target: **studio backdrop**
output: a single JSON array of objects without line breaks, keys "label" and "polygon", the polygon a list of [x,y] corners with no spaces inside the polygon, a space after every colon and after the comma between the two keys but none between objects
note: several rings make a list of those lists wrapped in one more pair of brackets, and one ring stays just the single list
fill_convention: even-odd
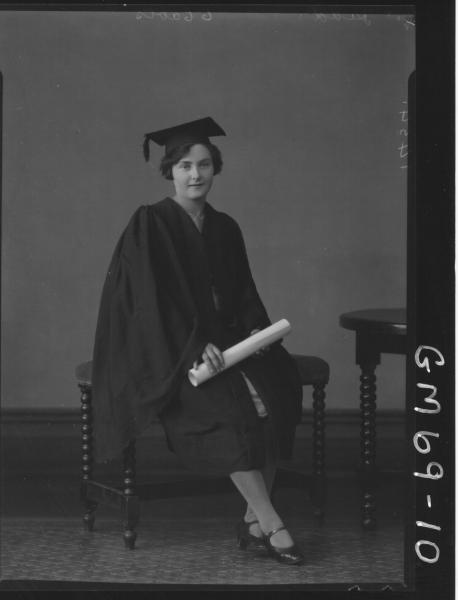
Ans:
[{"label": "studio backdrop", "polygon": [[[172,184],[161,177],[158,168],[161,152],[152,148],[150,164],[143,161],[142,150],[143,133],[210,115],[224,128],[228,136],[215,140],[223,155],[223,171],[215,179],[209,199],[213,206],[232,215],[242,227],[254,278],[272,321],[287,317],[294,329],[284,343],[291,352],[321,356],[330,363],[332,376],[327,397],[329,409],[358,409],[358,368],[354,362],[354,334],[339,327],[339,314],[356,309],[406,306],[407,157],[407,81],[414,67],[414,27],[405,16],[387,15],[275,14],[4,11],[0,14],[0,69],[3,75],[2,338],[2,407],[7,408],[74,408],[79,404],[73,373],[77,363],[90,359],[102,285],[114,246],[128,220],[139,205],[154,203],[173,191]],[[379,408],[404,408],[404,358],[387,355],[379,375]]]}]

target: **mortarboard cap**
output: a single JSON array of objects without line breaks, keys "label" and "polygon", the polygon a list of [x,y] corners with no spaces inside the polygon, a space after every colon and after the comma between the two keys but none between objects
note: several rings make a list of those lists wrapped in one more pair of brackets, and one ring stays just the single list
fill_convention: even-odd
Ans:
[{"label": "mortarboard cap", "polygon": [[149,142],[152,141],[161,146],[165,146],[165,154],[174,148],[186,143],[194,142],[195,143],[204,142],[209,143],[209,138],[215,136],[226,135],[223,129],[210,117],[206,117],[169,128],[145,134],[143,149],[145,160],[149,161]]}]

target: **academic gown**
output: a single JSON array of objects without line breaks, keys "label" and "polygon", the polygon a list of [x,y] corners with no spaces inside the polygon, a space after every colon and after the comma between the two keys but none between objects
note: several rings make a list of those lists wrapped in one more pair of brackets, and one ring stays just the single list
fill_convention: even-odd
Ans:
[{"label": "academic gown", "polygon": [[186,211],[171,198],[137,209],[123,233],[114,251],[102,293],[93,354],[93,398],[94,448],[97,461],[113,458],[158,417],[166,433],[168,445],[188,467],[203,473],[224,475],[236,471],[262,468],[265,460],[262,424],[241,371],[247,376],[262,400],[271,419],[279,458],[290,458],[296,426],[301,416],[302,391],[299,376],[293,360],[280,342],[274,343],[265,354],[248,358],[197,387],[191,385],[186,374],[196,359],[200,361],[203,350],[209,341],[223,350],[248,337],[253,329],[261,329],[271,324],[253,281],[241,232],[234,219],[206,204],[203,230],[199,231]]}]

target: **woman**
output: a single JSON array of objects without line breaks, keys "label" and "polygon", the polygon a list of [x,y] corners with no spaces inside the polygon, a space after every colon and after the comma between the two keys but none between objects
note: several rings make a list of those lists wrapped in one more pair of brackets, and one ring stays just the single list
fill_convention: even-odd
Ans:
[{"label": "woman", "polygon": [[[222,168],[221,154],[208,138],[225,133],[210,117],[145,135],[144,154],[148,161],[150,140],[166,147],[161,164],[161,173],[174,184],[175,194],[136,211],[117,244],[103,289],[94,349],[93,374],[95,449],[97,460],[113,458],[157,417],[161,419],[170,447],[188,467],[202,473],[229,475],[247,503],[246,514],[238,526],[238,547],[266,548],[273,558],[285,564],[301,564],[304,558],[271,503],[270,494],[278,458],[290,458],[296,425],[300,419],[302,391],[298,373],[290,356],[279,342],[225,371],[222,350],[271,324],[252,278],[240,229],[231,217],[212,208],[207,199],[214,177]],[[216,376],[196,388],[191,385],[186,372],[201,359]]]}]

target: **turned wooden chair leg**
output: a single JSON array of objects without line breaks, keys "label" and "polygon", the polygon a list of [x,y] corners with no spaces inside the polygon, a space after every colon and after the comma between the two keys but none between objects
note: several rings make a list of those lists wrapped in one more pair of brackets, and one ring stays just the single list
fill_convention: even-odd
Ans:
[{"label": "turned wooden chair leg", "polygon": [[360,387],[361,431],[361,472],[362,494],[362,524],[363,528],[368,530],[376,528],[376,511],[375,490],[376,484],[375,467],[376,445],[376,376],[375,374],[376,364],[365,363],[361,364]]},{"label": "turned wooden chair leg", "polygon": [[124,520],[124,541],[127,548],[133,550],[135,546],[137,535],[135,528],[139,520],[140,512],[140,504],[138,496],[136,494],[136,445],[133,439],[124,451],[124,477],[123,484],[124,502],[123,506]]},{"label": "turned wooden chair leg", "polygon": [[321,520],[324,516],[324,509],[326,490],[325,463],[325,384],[315,384],[313,387],[313,472],[312,497],[312,502],[314,509],[314,515]]},{"label": "turned wooden chair leg", "polygon": [[84,526],[88,531],[92,531],[94,527],[95,515],[95,511],[98,504],[87,499],[87,482],[92,479],[93,462],[92,447],[92,405],[91,407],[92,394],[91,385],[81,384],[79,386],[81,393],[81,410],[82,458],[82,477],[81,482],[80,495],[84,508],[83,522]]}]

